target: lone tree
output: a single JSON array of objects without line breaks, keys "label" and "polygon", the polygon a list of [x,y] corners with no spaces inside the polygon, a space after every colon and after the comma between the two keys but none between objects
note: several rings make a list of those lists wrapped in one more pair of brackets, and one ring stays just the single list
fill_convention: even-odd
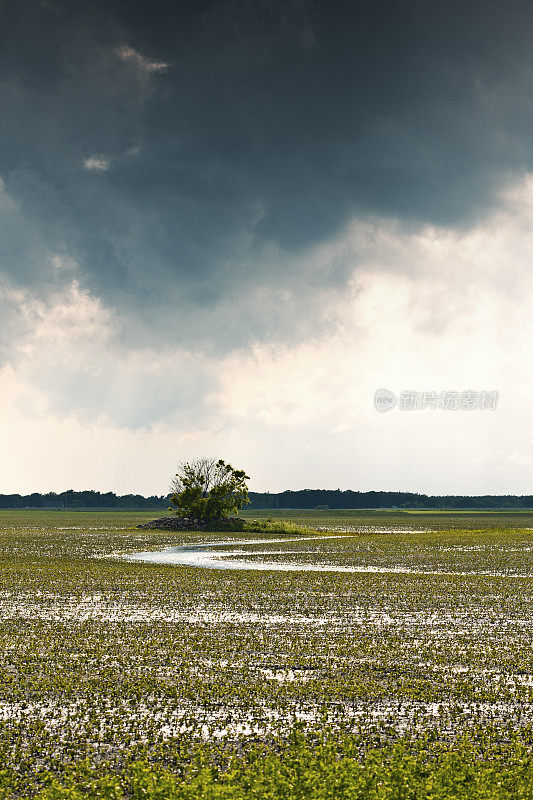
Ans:
[{"label": "lone tree", "polygon": [[174,492],[170,498],[171,508],[178,515],[195,521],[213,523],[236,513],[244,504],[249,502],[246,482],[250,477],[242,470],[237,470],[224,461],[211,458],[200,458],[193,461],[180,463],[171,484],[171,490]]}]

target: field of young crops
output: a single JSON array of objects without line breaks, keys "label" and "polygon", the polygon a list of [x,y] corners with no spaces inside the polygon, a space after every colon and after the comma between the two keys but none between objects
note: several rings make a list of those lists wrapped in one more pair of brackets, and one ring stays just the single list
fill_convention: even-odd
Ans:
[{"label": "field of young crops", "polygon": [[[317,512],[274,514],[314,529],[301,532],[241,534],[137,530],[151,514],[44,512],[0,512],[0,797],[37,796],[44,798],[313,798],[533,798],[533,767],[530,763],[533,728],[533,514],[369,514]],[[168,548],[182,554],[210,551],[211,567],[130,559],[132,553]],[[248,568],[224,568],[228,558]]]}]

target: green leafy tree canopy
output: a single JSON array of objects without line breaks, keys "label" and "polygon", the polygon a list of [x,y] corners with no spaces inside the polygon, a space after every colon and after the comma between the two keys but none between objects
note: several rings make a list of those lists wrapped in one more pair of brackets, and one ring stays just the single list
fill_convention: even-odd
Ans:
[{"label": "green leafy tree canopy", "polygon": [[171,485],[172,494],[170,498],[171,508],[177,515],[204,522],[213,522],[237,513],[244,504],[249,502],[246,482],[249,478],[245,471],[236,469],[222,459],[200,458],[193,461],[180,463]]}]

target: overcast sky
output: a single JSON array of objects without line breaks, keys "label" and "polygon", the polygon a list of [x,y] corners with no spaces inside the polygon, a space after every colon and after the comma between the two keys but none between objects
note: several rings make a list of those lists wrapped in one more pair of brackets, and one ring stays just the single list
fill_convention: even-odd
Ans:
[{"label": "overcast sky", "polygon": [[[433,493],[533,493],[533,8],[529,2],[485,0],[326,2],[302,0],[4,0],[0,9],[0,493],[91,488],[121,492],[164,493],[178,461],[205,454],[222,457],[247,470],[254,490],[312,487],[419,491]],[[405,392],[499,392],[496,409],[402,409],[400,393]],[[382,387],[393,392],[400,402],[388,412],[376,412],[373,393]]]}]

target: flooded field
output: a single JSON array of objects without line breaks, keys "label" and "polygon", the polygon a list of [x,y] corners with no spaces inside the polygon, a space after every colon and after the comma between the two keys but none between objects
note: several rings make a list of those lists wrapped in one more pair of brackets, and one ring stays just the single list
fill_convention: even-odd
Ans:
[{"label": "flooded field", "polygon": [[[73,780],[86,787],[80,797],[262,797],[267,793],[222,793],[231,758],[250,768],[255,759],[293,758],[297,748],[331,748],[331,764],[346,758],[359,765],[379,751],[387,764],[401,746],[423,754],[423,764],[465,747],[473,748],[473,763],[514,764],[514,772],[528,763],[533,713],[533,515],[327,515],[308,515],[300,521],[317,529],[297,535],[186,533],[136,529],[149,514],[27,512],[0,514],[0,634],[1,644],[0,747],[3,796],[78,797],[58,788]],[[87,788],[91,782],[121,780],[141,763],[144,769],[166,770],[166,780],[178,782],[164,794],[99,794]],[[180,794],[198,778],[198,752],[219,774],[217,796],[197,787],[189,794]],[[351,794],[279,794],[288,797],[423,797],[427,795],[356,794],[352,784]],[[512,797],[506,794],[474,794],[467,797]]]}]

